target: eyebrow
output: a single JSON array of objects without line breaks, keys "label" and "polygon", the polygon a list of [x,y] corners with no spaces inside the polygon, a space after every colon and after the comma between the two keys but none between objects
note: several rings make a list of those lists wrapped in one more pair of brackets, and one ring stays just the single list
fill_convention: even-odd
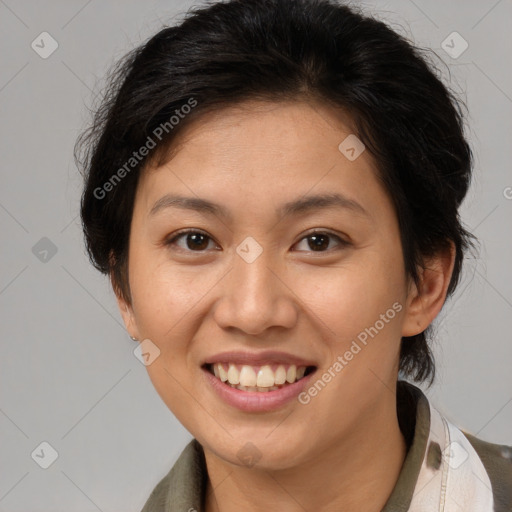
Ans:
[{"label": "eyebrow", "polygon": [[[336,207],[350,210],[355,213],[370,216],[360,203],[341,194],[337,193],[321,194],[306,196],[296,200],[288,202],[282,205],[276,212],[278,216],[283,217],[308,213],[314,210],[326,209]],[[169,208],[177,208],[195,211],[208,215],[222,217],[231,221],[232,216],[228,210],[223,206],[201,198],[166,194],[155,202],[149,213],[150,217],[162,210]]]}]

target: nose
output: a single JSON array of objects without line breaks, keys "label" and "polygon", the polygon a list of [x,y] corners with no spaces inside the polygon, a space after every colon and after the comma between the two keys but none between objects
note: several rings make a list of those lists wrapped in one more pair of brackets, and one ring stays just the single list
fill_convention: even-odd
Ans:
[{"label": "nose", "polygon": [[299,308],[295,294],[288,283],[286,283],[283,275],[269,266],[269,260],[264,256],[265,250],[256,260],[249,263],[239,256],[235,255],[233,268],[222,281],[220,292],[222,295],[217,302],[214,313],[214,317],[218,325],[225,329],[237,329],[247,334],[257,336],[271,327],[293,328],[297,321]]}]

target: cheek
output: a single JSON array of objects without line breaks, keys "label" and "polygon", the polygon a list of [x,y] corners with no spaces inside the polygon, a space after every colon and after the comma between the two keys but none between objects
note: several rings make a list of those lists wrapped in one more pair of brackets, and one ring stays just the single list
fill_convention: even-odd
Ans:
[{"label": "cheek", "polygon": [[[337,268],[323,269],[323,275],[310,276],[305,279],[310,280],[309,292],[304,291],[303,297],[311,297],[321,310],[326,312],[334,322],[358,321],[363,319],[375,321],[381,313],[385,312],[394,302],[402,300],[404,296],[405,283],[400,260],[386,260],[380,251],[368,251],[364,254],[355,254],[351,261]],[[337,311],[343,315],[335,315]]]},{"label": "cheek", "polygon": [[382,251],[376,250],[362,253],[346,264],[338,268],[324,269],[295,280],[300,288],[296,294],[303,299],[309,310],[315,313],[315,321],[324,334],[324,341],[329,344],[333,359],[349,350],[353,341],[357,341],[362,350],[357,358],[372,366],[393,366],[401,337],[402,312],[405,304],[405,281],[400,258],[385,258]]},{"label": "cheek", "polygon": [[[133,309],[140,334],[146,339],[150,340],[159,348],[159,354],[146,369],[156,391],[167,406],[187,428],[194,428],[187,423],[190,413],[190,401],[195,395],[194,380],[190,377],[192,372],[197,373],[198,369],[190,359],[189,345],[195,334],[200,320],[201,297],[207,292],[207,283],[200,281],[194,286],[188,274],[174,267],[159,265],[149,259],[139,257],[132,260],[130,270],[133,276],[132,296],[133,300]],[[196,400],[200,402],[200,396],[195,396]]]},{"label": "cheek", "polygon": [[171,277],[170,273],[152,272],[147,268],[139,273],[133,288],[133,306],[137,324],[142,334],[157,341],[163,341],[163,337],[177,338],[176,334],[178,322],[185,317],[192,310],[200,295],[201,290],[187,285],[176,273]]},{"label": "cheek", "polygon": [[208,300],[226,271],[224,268],[207,265],[203,267],[182,265],[170,262],[163,251],[153,252],[146,250],[134,255],[130,263],[130,280],[135,318],[140,334],[156,343],[168,361],[182,360],[180,364],[184,364],[183,359],[187,357],[186,349],[208,313],[209,304]]},{"label": "cheek", "polygon": [[193,295],[187,287],[182,272],[171,272],[149,249],[143,248],[134,241],[133,249],[130,255],[129,273],[135,319],[142,335],[153,340],[160,346],[160,341],[165,333],[170,331],[178,318],[184,315],[185,310],[190,309],[190,303],[193,299]]}]

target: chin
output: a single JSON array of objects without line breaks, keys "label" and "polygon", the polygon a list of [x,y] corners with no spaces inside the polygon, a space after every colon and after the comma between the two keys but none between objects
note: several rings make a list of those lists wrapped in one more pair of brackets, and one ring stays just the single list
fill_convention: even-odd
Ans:
[{"label": "chin", "polygon": [[240,436],[227,439],[223,445],[207,443],[200,443],[209,451],[213,452],[218,458],[237,466],[271,471],[282,470],[297,466],[307,458],[304,452],[304,443],[299,442],[295,443],[291,443],[287,440],[276,437],[275,439],[265,438],[266,434],[259,437],[247,436]]}]

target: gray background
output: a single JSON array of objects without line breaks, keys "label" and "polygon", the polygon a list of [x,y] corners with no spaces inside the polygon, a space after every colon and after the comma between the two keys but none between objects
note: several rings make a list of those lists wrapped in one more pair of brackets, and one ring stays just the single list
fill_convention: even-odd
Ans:
[{"label": "gray background", "polygon": [[[106,279],[92,268],[85,257],[78,215],[81,181],[71,156],[75,138],[89,119],[86,107],[101,90],[105,72],[117,58],[161,28],[163,22],[173,23],[193,3],[188,1],[28,1],[0,0],[0,36],[2,43],[0,78],[0,122],[1,166],[0,217],[2,256],[0,274],[1,339],[0,376],[0,511],[138,511],[157,482],[165,475],[191,436],[171,414],[155,392],[144,367],[132,353],[136,345],[127,337]],[[512,271],[510,267],[512,204],[511,146],[512,110],[511,40],[512,1],[456,1],[396,0],[365,2],[366,8],[423,46],[432,48],[448,66],[438,65],[455,89],[465,96],[470,109],[469,136],[476,157],[474,182],[461,214],[467,226],[481,239],[480,258],[469,260],[459,291],[438,318],[437,381],[427,394],[452,422],[486,440],[512,445],[512,347],[510,330],[512,309]],[[51,34],[60,46],[51,56],[44,60],[30,46],[43,30]],[[459,58],[450,57],[440,45],[455,30],[470,44]],[[42,469],[30,455],[46,440],[59,454],[49,469]],[[451,45],[460,50],[460,41]]]}]

